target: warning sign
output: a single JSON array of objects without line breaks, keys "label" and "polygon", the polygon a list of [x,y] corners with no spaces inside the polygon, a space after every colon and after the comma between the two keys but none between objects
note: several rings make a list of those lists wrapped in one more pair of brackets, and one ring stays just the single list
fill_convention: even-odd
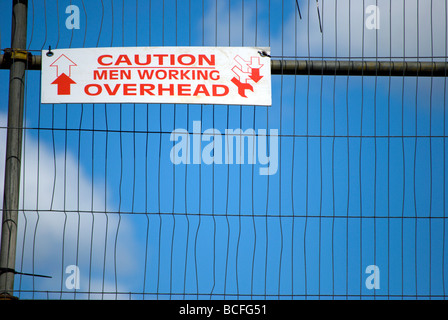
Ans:
[{"label": "warning sign", "polygon": [[269,48],[241,47],[133,47],[119,48],[55,49],[47,56],[48,50],[42,50],[42,84],[41,103],[167,103],[190,104],[226,104],[271,106],[271,76]]}]

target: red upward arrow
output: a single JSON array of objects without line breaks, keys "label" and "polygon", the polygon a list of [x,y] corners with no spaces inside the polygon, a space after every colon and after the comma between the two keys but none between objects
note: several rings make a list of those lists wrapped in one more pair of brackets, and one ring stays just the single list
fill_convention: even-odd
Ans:
[{"label": "red upward arrow", "polygon": [[58,95],[70,95],[70,85],[73,84],[77,84],[73,80],[64,73],[62,73],[56,80],[52,82],[52,84],[56,84],[58,87],[57,86]]},{"label": "red upward arrow", "polygon": [[257,83],[264,77],[262,76],[260,76],[260,68],[252,68],[251,71],[252,71],[250,76],[249,77],[254,81]]},{"label": "red upward arrow", "polygon": [[76,66],[78,66],[73,61],[63,54],[57,58],[50,66],[51,67],[55,67],[56,69],[56,76],[59,76],[65,73],[70,77],[71,75],[71,67]]}]

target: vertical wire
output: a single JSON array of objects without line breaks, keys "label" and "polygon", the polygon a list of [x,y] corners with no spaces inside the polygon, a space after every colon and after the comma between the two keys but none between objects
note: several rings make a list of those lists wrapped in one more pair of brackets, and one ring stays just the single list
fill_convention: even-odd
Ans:
[{"label": "vertical wire", "polygon": [[[229,146],[227,142],[226,146],[227,154],[227,179],[226,202],[226,207],[225,212],[227,227],[227,234],[226,255],[225,266],[224,285],[224,289],[223,291],[224,295],[224,299],[226,299],[227,280],[228,266],[229,255],[230,237],[230,225],[228,216],[229,194],[230,161],[229,160]],[[228,9],[229,13],[229,20],[228,18],[229,26],[229,41],[228,45],[231,46],[231,0],[229,0],[229,5]],[[227,105],[227,113],[226,122],[227,120],[226,126],[228,130],[229,127],[229,110],[231,106]]]},{"label": "vertical wire", "polygon": [[[403,157],[402,155],[403,175],[403,191],[402,206],[401,229],[401,237],[402,235],[401,244],[401,287],[402,299],[404,299],[404,218],[405,202],[406,188],[405,190],[406,175],[405,168],[406,170],[405,153],[404,126],[404,104],[405,74],[403,69],[402,88],[402,103],[401,107],[402,111],[401,118],[402,122],[401,125],[402,133],[402,151]],[[405,63],[406,49],[406,39],[405,35],[406,23],[406,11],[405,0],[403,0],[403,63]]]},{"label": "vertical wire", "polygon": [[[81,219],[80,210],[80,178],[81,164],[80,166],[81,160],[81,140],[83,113],[84,108],[84,104],[81,104],[81,114],[79,127],[78,146],[78,158],[77,163],[78,167],[77,174],[77,206],[78,226],[77,231],[76,254],[76,261],[75,265],[78,266],[79,256],[79,252],[80,230]],[[71,29],[71,35],[70,39],[69,48],[71,48],[73,39],[74,32],[73,30],[75,29]],[[74,296],[76,300],[76,289],[75,287]],[[84,37],[84,40],[83,47],[86,39]]]},{"label": "vertical wire", "polygon": [[[346,285],[346,298],[348,301],[349,291],[348,287],[349,269],[349,265],[348,261],[349,253],[349,220],[350,198],[350,138],[349,107],[349,98],[348,100],[349,93],[349,89],[350,71],[347,76],[346,83],[346,120],[347,126],[346,130],[347,136],[346,142],[347,148],[347,194],[346,225]],[[348,58],[349,64],[351,61],[351,0],[349,0],[349,4],[348,33]]]},{"label": "vertical wire", "polygon": [[[213,252],[212,275],[213,279],[212,288],[210,294],[210,301],[213,295],[215,286],[216,278],[216,230],[215,207],[215,160],[213,157],[212,170],[212,211],[213,227],[214,225],[213,232]],[[217,47],[218,31],[218,5],[217,0],[215,2],[215,47]],[[213,128],[215,128],[215,105],[213,105]],[[214,134],[213,139],[213,151],[215,156],[215,140],[216,136]]]},{"label": "vertical wire", "polygon": [[[91,189],[92,187],[91,194],[91,204],[92,224],[91,228],[90,251],[89,275],[88,295],[89,300],[90,299],[91,287],[91,272],[92,266],[93,250],[94,228],[95,223],[94,204],[94,150],[95,124],[95,109],[93,105],[92,110],[92,151],[91,149],[92,155],[92,172]],[[102,0],[101,1],[101,12],[100,29],[98,35],[96,47],[97,46],[98,48],[103,24],[104,12],[104,4]]]},{"label": "vertical wire", "polygon": [[[78,266],[79,256],[79,250],[80,232],[80,228],[81,218],[79,205],[80,199],[80,174],[81,164],[80,166],[81,160],[81,140],[82,124],[83,116],[84,104],[81,104],[81,109],[82,107],[79,129],[79,140],[78,142],[79,144],[78,163],[77,177],[78,181],[78,190],[77,194],[78,202],[78,224],[77,235],[76,258],[76,266]],[[69,48],[71,48],[74,34],[74,30],[72,28],[70,41]],[[82,47],[83,46],[84,48],[87,35],[87,24],[86,26],[86,30],[84,36],[83,43]],[[74,293],[76,299],[76,287]],[[86,17],[86,22],[87,20],[87,15]],[[83,5],[84,7],[84,2]]]},{"label": "vertical wire", "polygon": [[[190,231],[190,222],[188,214],[187,197],[187,182],[188,164],[185,167],[185,187],[184,185],[185,193],[185,216],[187,224],[187,228],[186,232],[187,236],[185,248],[186,248],[185,255],[184,277],[183,290],[183,298],[185,301],[186,295],[185,297],[186,289],[186,280],[188,260],[189,237]],[[188,22],[189,30],[189,35],[188,42],[191,46],[191,0],[189,0],[188,6],[189,6],[188,12],[189,18],[189,24]],[[187,115],[186,119],[187,125],[187,133],[189,138],[189,120],[190,106],[191,105],[187,104],[187,112],[186,110]],[[187,152],[187,163],[189,163],[190,157],[190,150],[189,139],[188,137],[186,146]]]},{"label": "vertical wire", "polygon": [[[39,208],[39,185],[40,169],[39,171],[40,163],[40,125],[41,113],[41,109],[39,106],[38,117],[38,126],[37,150],[38,148],[37,155],[37,179],[36,184],[37,182],[36,201],[36,210],[37,216],[35,225],[34,230],[33,240],[32,259],[32,273],[35,274],[35,253],[36,237],[38,225],[40,219]],[[45,32],[43,45],[42,49],[44,48],[47,41],[47,27],[46,0],[44,0],[44,28]],[[35,277],[32,277],[32,286],[33,290],[32,297],[34,300],[35,290]],[[39,90],[39,94],[41,94],[40,92]]]},{"label": "vertical wire", "polygon": [[105,272],[106,265],[107,249],[107,238],[108,234],[109,220],[107,208],[107,177],[108,155],[108,137],[109,133],[108,131],[107,110],[106,112],[107,107],[105,103],[104,114],[105,112],[105,127],[106,131],[105,150],[105,166],[104,170],[105,176],[105,181],[104,202],[105,220],[105,224],[104,247],[103,265],[102,288],[102,300],[104,297]]},{"label": "vertical wire", "polygon": [[306,186],[305,209],[305,214],[304,237],[304,244],[303,248],[304,254],[304,287],[305,301],[308,298],[307,293],[307,275],[306,252],[306,237],[307,233],[308,211],[308,204],[309,182],[309,104],[310,82],[310,32],[309,28],[310,6],[310,0],[308,0],[307,21],[307,40],[308,60],[307,87],[306,110]]},{"label": "vertical wire", "polygon": [[92,262],[93,250],[94,228],[95,223],[94,204],[94,151],[95,151],[94,147],[95,143],[94,141],[95,131],[94,126],[95,128],[95,109],[96,108],[92,107],[92,145],[91,149],[92,155],[92,166],[91,189],[91,210],[92,222],[91,229],[90,246],[90,250],[89,273],[89,278],[88,283],[89,281],[88,290],[88,299],[90,299],[91,279]]},{"label": "vertical wire", "polygon": [[[149,241],[149,230],[150,222],[148,210],[148,163],[149,129],[149,104],[146,104],[146,133],[145,156],[145,206],[146,228],[145,257],[144,268],[143,291],[143,299],[145,299],[146,288],[147,268],[148,253]],[[148,46],[151,46],[151,20],[152,22],[151,15],[151,1],[149,1],[149,9],[148,16],[149,14],[148,30]]]},{"label": "vertical wire", "polygon": [[[143,299],[145,299],[146,287],[146,279],[148,258],[149,236],[149,230],[148,195],[148,155],[149,147],[148,149],[149,143],[149,104],[146,104],[146,133],[145,168],[145,209],[146,215],[145,213],[146,219],[146,237],[145,260],[145,266],[144,270],[145,270],[143,277]],[[150,0],[148,5],[149,9],[148,16],[149,14],[148,31],[148,45],[151,46],[151,21],[152,23],[151,14],[151,9],[152,1]]]},{"label": "vertical wire", "polygon": [[[429,132],[429,138],[430,160],[430,194],[429,215],[429,219],[428,223],[429,227],[429,299],[431,299],[431,282],[432,264],[431,259],[432,261],[432,240],[431,242],[432,235],[431,231],[432,227],[432,201],[433,197],[432,186],[432,172],[433,174],[432,165],[432,107],[432,103],[433,81],[433,71],[431,71],[430,96]],[[434,62],[433,37],[433,1],[431,0],[430,5],[431,6],[430,11],[430,17],[431,15],[430,24],[431,60],[432,64]]]},{"label": "vertical wire", "polygon": [[[68,142],[68,134],[67,129],[64,133],[65,142],[64,147],[64,190],[63,208],[64,214],[64,223],[62,239],[61,268],[61,280],[60,299],[62,299],[63,285],[64,266],[65,248],[65,241],[67,222],[68,219],[66,203],[67,201],[67,164]],[[65,104],[65,128],[68,129],[68,104]]]},{"label": "vertical wire", "polygon": [[[101,13],[100,26],[98,34],[97,45],[96,43],[97,48],[99,46],[99,42],[101,35],[103,26],[104,14],[104,5],[103,0],[101,0]],[[73,32],[73,29],[72,30]]]},{"label": "vertical wire", "polygon": [[[28,6],[28,11],[30,14],[32,28],[30,28],[31,30],[31,32],[29,36],[28,46],[28,50],[30,50],[31,44],[33,40],[34,36],[34,0],[31,0],[31,6],[29,7]],[[0,42],[0,46],[1,48],[1,44]],[[29,9],[31,7],[31,10]]]},{"label": "vertical wire", "polygon": [[[175,187],[176,183],[175,181],[176,165],[173,164],[173,187],[172,208],[172,212],[173,226],[172,230],[171,249],[170,272],[170,299],[172,292],[172,281],[173,263],[174,241],[175,229],[176,225],[176,221],[174,213],[175,209],[175,192],[176,188]],[[175,13],[175,44],[177,47],[178,43],[177,31],[178,27],[177,23],[178,19],[178,4],[177,0],[175,0],[175,9],[174,7]],[[173,130],[177,129],[176,128],[176,116],[177,104],[173,104]],[[173,140],[173,149],[175,144],[176,139]],[[174,137],[175,138],[175,134]]]},{"label": "vertical wire", "polygon": [[[199,176],[198,180],[199,184],[198,186],[199,192],[198,191],[199,197],[199,205],[198,224],[196,230],[195,238],[194,253],[195,261],[196,283],[196,287],[197,299],[199,299],[199,278],[197,262],[197,243],[199,232],[199,231],[201,224],[202,202],[202,165],[200,165],[199,170]],[[205,29],[205,23],[204,18],[202,20],[202,45],[204,45]],[[201,111],[201,125],[203,122],[203,106],[201,103],[200,107]],[[203,18],[204,16],[204,0],[202,0],[202,16]]]},{"label": "vertical wire", "polygon": [[[53,209],[54,199],[56,186],[57,174],[56,150],[55,142],[54,127],[54,104],[52,104],[52,128],[51,132],[52,134],[53,156],[53,162],[54,168],[53,175],[54,173],[53,186],[51,199],[50,206],[50,211],[54,210]],[[59,41],[60,37],[59,26],[59,1],[56,1],[56,5],[57,27],[57,40],[54,48],[58,48]]]},{"label": "vertical wire", "polygon": [[[335,270],[334,265],[334,237],[335,203],[335,192],[334,173],[335,169],[334,162],[336,128],[336,110],[335,106],[336,102],[336,66],[335,69],[335,74],[333,78],[333,128],[332,151],[332,194],[333,206],[332,229],[331,233],[332,241],[332,260],[331,264],[332,268],[332,297],[333,301],[335,292],[334,285]],[[338,51],[337,22],[337,0],[335,2],[335,17],[334,15],[335,23],[335,29],[334,27],[335,35],[335,62],[337,61]]]},{"label": "vertical wire", "polygon": [[[136,170],[136,138],[135,140],[136,134],[136,106],[134,102],[133,107],[133,128],[132,132],[133,148],[133,184],[132,188],[131,207],[131,213],[134,213],[135,198]],[[135,18],[136,28],[135,32],[136,42],[136,46],[138,46],[138,0],[136,0],[136,5]]]},{"label": "vertical wire", "polygon": [[[122,197],[123,163],[123,153],[122,130],[122,112],[123,104],[119,103],[120,114],[119,127],[120,127],[119,131],[120,135],[119,141],[120,149],[120,168],[119,191],[119,201],[118,199],[119,204],[117,228],[116,230],[114,248],[114,273],[115,277],[114,281],[115,285],[115,300],[118,296],[117,265],[117,250],[118,236],[119,230],[121,223],[121,213]],[[125,36],[124,27],[125,23],[124,22],[124,8],[125,10],[124,0],[122,2],[122,19],[121,23],[122,29],[122,46],[124,46],[124,34]]]},{"label": "vertical wire", "polygon": [[[105,214],[105,218],[106,222],[105,223],[106,227],[105,228],[104,245],[103,268],[102,281],[101,286],[102,284],[102,290],[101,299],[104,299],[104,295],[105,273],[106,264],[107,250],[107,240],[109,225],[109,219],[107,209],[107,181],[108,151],[108,138],[109,134],[107,116],[107,105],[105,104],[104,112],[105,120],[106,137],[105,144],[105,168],[104,172],[105,178],[104,206]],[[111,0],[111,40],[110,45],[112,48],[114,36],[114,13],[113,0]]]},{"label": "vertical wire", "polygon": [[444,37],[445,41],[445,70],[444,83],[444,101],[443,105],[444,109],[443,118],[443,225],[442,248],[442,290],[444,298],[446,301],[445,284],[445,239],[446,217],[446,202],[445,198],[446,192],[446,183],[445,179],[446,175],[446,93],[447,83],[446,79],[447,75],[447,67],[446,69],[448,47],[447,34],[447,19],[448,21],[447,10],[448,5],[445,1],[445,33]]},{"label": "vertical wire", "polygon": [[[85,47],[85,43],[87,36],[87,25],[88,21],[87,16],[87,12],[85,8],[84,1],[85,0],[81,0],[81,1],[85,15],[86,16],[85,23],[85,29],[83,43],[83,47]],[[73,28],[72,31],[73,33]]]},{"label": "vertical wire", "polygon": [[[265,212],[266,216],[265,220],[266,236],[266,244],[265,265],[265,269],[264,290],[265,300],[267,295],[267,287],[268,253],[269,236],[268,219],[268,215],[269,193],[269,183],[270,179],[269,168],[268,166],[267,182],[266,201],[266,207]],[[270,11],[271,5],[271,0],[269,0],[268,3],[269,7],[268,30],[268,38],[269,48],[271,45],[271,9]],[[269,149],[269,142],[270,138],[269,127],[269,108],[267,108],[266,113],[266,129],[267,149]]]},{"label": "vertical wire", "polygon": [[115,235],[114,252],[114,275],[115,291],[116,291],[115,295],[115,299],[117,299],[118,295],[117,271],[117,250],[118,234],[121,221],[121,215],[122,195],[122,191],[123,169],[123,154],[122,131],[122,104],[119,105],[120,111],[119,130],[120,136],[119,140],[120,152],[120,172],[119,187],[119,191],[118,220],[117,227]]},{"label": "vertical wire", "polygon": [[[38,115],[38,134],[37,149],[38,147],[37,156],[37,176],[36,205],[36,209],[37,217],[34,230],[33,240],[32,261],[32,272],[34,275],[35,271],[35,251],[36,237],[39,220],[40,216],[39,211],[39,185],[40,169],[39,171],[40,163],[40,124],[41,112],[41,108],[39,108]],[[32,297],[34,300],[35,288],[35,279],[33,276],[32,281],[32,286],[33,290]]]},{"label": "vertical wire", "polygon": [[[160,259],[161,251],[162,224],[161,205],[161,154],[162,132],[162,104],[159,104],[159,151],[158,156],[159,160],[158,169],[158,201],[159,223],[159,230],[158,261],[157,284],[157,301],[159,298],[160,273],[161,263],[161,257]],[[165,0],[163,0],[162,7],[162,46],[164,46],[165,34]]]},{"label": "vertical wire", "polygon": [[[376,267],[376,202],[377,194],[376,190],[377,186],[377,122],[377,98],[378,76],[378,69],[376,66],[375,71],[375,75],[374,96],[374,121],[373,119],[374,125],[374,185],[373,216],[374,214],[373,221],[374,226],[373,229],[373,245],[374,249],[373,256],[374,264]],[[375,28],[375,60],[377,66],[378,63],[378,28]],[[374,288],[373,292],[375,300],[376,288]],[[376,8],[378,8],[378,0],[376,0]],[[377,15],[377,11],[374,13]],[[377,16],[375,17],[377,20]]]},{"label": "vertical wire", "polygon": [[[320,91],[319,114],[319,155],[320,177],[320,190],[319,211],[319,215],[318,248],[319,246],[318,253],[318,298],[321,299],[321,246],[322,238],[321,240],[322,232],[322,215],[323,193],[323,176],[322,153],[322,111],[323,103],[322,99],[323,95],[323,71],[324,49],[324,41],[323,28],[321,28],[321,55],[322,65],[320,81]],[[324,14],[324,1],[322,0],[322,18]]]},{"label": "vertical wire", "polygon": [[[414,184],[414,204],[415,220],[414,224],[415,234],[414,242],[415,256],[415,289],[416,299],[418,299],[418,278],[417,280],[418,268],[417,261],[418,261],[417,243],[418,221],[417,217],[418,217],[417,209],[416,194],[416,159],[418,139],[418,117],[417,113],[418,101],[418,88],[419,84],[418,69],[417,71],[416,81],[415,106],[415,132],[414,155],[414,170],[413,174]],[[419,56],[419,16],[418,12],[419,4],[419,0],[417,0],[417,9],[416,7],[417,23],[416,27],[417,29],[417,63]]]},{"label": "vertical wire", "polygon": [[136,46],[138,46],[138,0],[135,0],[136,5],[135,18],[136,29],[135,33],[136,39]]},{"label": "vertical wire", "polygon": [[[54,104],[52,104],[52,133],[53,153],[53,157],[54,173],[53,186],[51,199],[50,206],[50,211],[52,211],[53,207],[55,191],[56,183],[56,174],[57,170],[56,157],[55,143],[54,128]],[[58,5],[58,1],[57,0],[56,5],[56,13],[58,24],[58,34],[57,41],[55,46],[56,48],[58,47],[59,39],[59,22]]]},{"label": "vertical wire", "polygon": [[[390,122],[391,116],[390,118],[391,96],[391,80],[392,82],[391,75],[392,71],[390,68],[389,72],[388,85],[388,135],[387,133],[388,139],[388,150],[387,154],[388,156],[387,179],[387,231],[388,229],[387,242],[388,246],[387,253],[387,259],[388,263],[387,268],[387,299],[390,300],[390,217],[390,157]],[[392,4],[390,1],[389,12],[389,48],[390,64],[392,61]]]},{"label": "vertical wire", "polygon": [[[235,268],[236,274],[236,279],[237,299],[240,299],[239,292],[238,261],[240,241],[241,235],[241,217],[242,187],[241,181],[242,171],[241,167],[242,159],[241,155],[242,151],[242,141],[243,137],[241,133],[240,137],[239,135],[240,143],[239,147],[240,149],[240,155],[239,178],[239,198],[238,205],[239,203],[238,214],[238,235],[237,240]],[[244,21],[244,0],[242,0],[242,46],[244,46]],[[243,118],[242,110],[242,106],[239,106],[240,116],[240,128],[242,128],[242,116]]]},{"label": "vertical wire", "polygon": [[[199,176],[199,219],[198,226],[196,232],[196,245],[199,234],[199,230],[201,226],[202,218],[202,165],[201,163],[199,170],[200,175]],[[204,20],[205,14],[205,0],[202,0],[202,46],[206,45],[205,44],[205,18]],[[200,293],[199,290],[199,278],[197,275],[196,279],[197,289],[197,296],[198,298]],[[201,125],[203,122],[203,104],[201,104]],[[201,134],[202,136],[202,132],[201,130]]]},{"label": "vertical wire", "polygon": [[[282,216],[281,205],[282,201],[281,192],[281,166],[282,160],[281,162],[282,130],[282,120],[283,98],[283,62],[282,64],[280,90],[280,103],[279,110],[280,108],[279,119],[280,138],[279,145],[279,189],[279,216],[280,238],[280,243],[279,266],[278,289],[278,299],[280,299],[281,279],[282,264],[283,250],[283,235]],[[284,31],[284,0],[282,0],[282,4],[281,11],[282,9],[281,19],[281,23],[282,45],[281,49],[282,55],[282,60],[284,53],[284,47],[283,45],[284,41],[283,37]]]},{"label": "vertical wire", "polygon": [[[253,299],[253,291],[254,275],[255,259],[257,239],[257,236],[255,220],[254,199],[254,166],[252,166],[252,175],[251,177],[252,181],[251,191],[252,189],[251,196],[252,219],[254,234],[254,245],[252,258],[251,279],[251,299]],[[257,43],[258,33],[258,0],[256,0],[255,5],[255,47],[257,47],[258,41]],[[253,109],[253,127],[255,131],[256,107],[254,104]],[[256,147],[254,142],[253,147],[253,159],[255,159],[255,151]]]},{"label": "vertical wire", "polygon": [[59,0],[56,0],[56,4],[57,20],[57,40],[55,48],[58,48],[58,46],[60,38],[60,34],[59,17]]},{"label": "vertical wire", "polygon": [[[297,73],[295,70],[294,81],[294,85],[293,108],[293,128],[292,157],[291,180],[291,198],[292,220],[291,248],[291,299],[295,298],[294,297],[294,246],[295,220],[294,197],[294,173],[295,155],[295,151],[296,119],[296,102],[297,80]],[[298,28],[297,19],[297,11],[295,11],[294,20],[294,48],[295,56],[297,56],[297,43],[298,45],[297,36],[297,26]]]},{"label": "vertical wire", "polygon": [[[363,224],[362,226],[363,221],[362,194],[362,151],[363,129],[363,119],[364,97],[364,70],[362,70],[361,81],[361,104],[360,127],[360,140],[359,145],[360,143],[359,158],[359,186],[360,208],[360,285],[359,289],[360,293],[360,299],[362,299],[362,273],[363,275],[362,266],[362,234],[363,234],[362,230]],[[364,24],[362,27],[362,63],[364,63]],[[365,9],[365,0],[363,0],[363,8],[362,12],[364,15]]]},{"label": "vertical wire", "polygon": [[[143,290],[143,299],[145,299],[146,288],[147,268],[148,257],[149,237],[149,232],[150,222],[148,210],[148,155],[149,147],[148,149],[149,143],[149,104],[146,104],[146,130],[145,159],[145,205],[146,227],[146,240],[144,269]],[[151,14],[151,9],[152,1],[150,0],[149,3],[149,9],[148,16],[149,14],[148,31],[148,46],[151,46],[151,21],[152,23]]]},{"label": "vertical wire", "polygon": [[[132,192],[133,196],[132,201],[132,208],[131,213],[134,213],[135,192],[136,184],[136,131],[136,105],[134,102],[133,107],[133,139],[134,147],[133,145],[134,160],[133,171],[134,169],[133,176],[133,188]],[[135,17],[136,23],[135,39],[136,48],[138,45],[138,0],[136,0],[136,6]],[[131,296],[130,299],[128,300],[131,300]]]},{"label": "vertical wire", "polygon": [[[72,43],[74,34],[74,30],[72,27],[71,32],[70,40],[69,44],[69,48],[71,48]],[[72,0],[69,1],[70,5],[72,4]]]}]

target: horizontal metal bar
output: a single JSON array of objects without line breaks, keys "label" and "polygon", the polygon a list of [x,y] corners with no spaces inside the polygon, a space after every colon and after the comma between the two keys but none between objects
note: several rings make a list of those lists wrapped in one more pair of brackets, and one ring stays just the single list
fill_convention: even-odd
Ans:
[{"label": "horizontal metal bar", "polygon": [[[326,60],[283,60],[273,59],[271,62],[271,74],[276,75],[348,75],[359,76],[363,75],[368,76],[398,76],[445,77],[448,73],[448,63],[442,62],[423,62],[411,61],[407,62],[391,61],[362,61],[358,60],[354,61]],[[30,55],[28,59],[27,70],[41,70],[41,55]],[[0,69],[10,69],[11,57],[6,54],[0,56]]]},{"label": "horizontal metal bar", "polygon": [[[32,55],[32,54],[28,52],[27,58],[26,69],[29,70],[41,70],[41,56],[39,55]],[[10,69],[11,64],[14,59],[15,56],[10,52],[4,54],[0,54],[0,69]],[[22,58],[21,58],[21,60],[26,60]]]},{"label": "horizontal metal bar", "polygon": [[271,73],[278,75],[353,75],[362,76],[360,75],[372,76],[422,76],[445,77],[448,72],[448,63],[442,62],[419,62],[415,61],[409,62],[385,61],[348,61],[326,60],[271,60]]}]

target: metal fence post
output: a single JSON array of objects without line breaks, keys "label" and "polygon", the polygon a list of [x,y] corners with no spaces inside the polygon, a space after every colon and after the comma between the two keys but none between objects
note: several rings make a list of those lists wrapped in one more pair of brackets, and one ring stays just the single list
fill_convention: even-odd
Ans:
[{"label": "metal fence post", "polygon": [[26,66],[28,59],[26,48],[27,10],[28,4],[28,0],[13,0],[12,20],[11,56],[9,97],[7,139],[5,165],[4,196],[2,218],[2,229],[0,255],[0,296],[4,299],[13,299],[16,250],[19,196],[20,182],[23,116],[24,94],[24,81]]}]

